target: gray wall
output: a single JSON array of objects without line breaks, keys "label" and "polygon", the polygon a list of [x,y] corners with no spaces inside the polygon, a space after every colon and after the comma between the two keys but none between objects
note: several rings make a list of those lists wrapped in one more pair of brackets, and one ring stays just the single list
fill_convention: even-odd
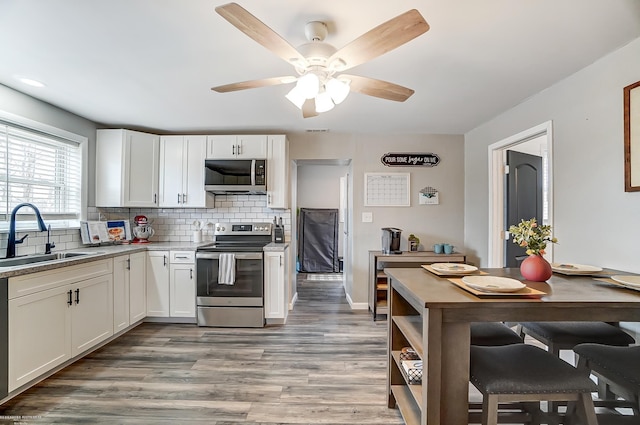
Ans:
[{"label": "gray wall", "polygon": [[554,207],[553,216],[554,232],[559,241],[554,247],[554,261],[590,264],[640,273],[638,242],[640,238],[640,192],[624,193],[623,114],[623,87],[640,80],[640,38],[509,110],[465,135],[465,246],[483,266],[488,262],[488,145],[550,120],[553,124],[553,175]]},{"label": "gray wall", "polygon": [[[352,228],[353,242],[353,282],[345,282],[347,293],[355,304],[362,303],[366,306],[368,299],[368,250],[381,250],[381,228],[390,226],[403,229],[401,249],[407,250],[407,236],[412,233],[419,237],[426,250],[435,242],[447,241],[458,247],[462,247],[464,237],[463,226],[464,202],[464,145],[462,136],[442,135],[363,135],[328,133],[289,133],[291,160],[310,159],[352,159],[353,224]],[[409,172],[411,176],[411,207],[364,207],[364,175],[368,172]],[[440,155],[441,164],[433,168],[385,167],[379,159],[387,152],[430,152]],[[428,185],[440,190],[440,205],[434,206],[418,205],[418,191]],[[361,216],[364,211],[373,213],[373,223],[362,223]]]},{"label": "gray wall", "polygon": [[71,132],[88,138],[88,156],[89,160],[88,167],[88,205],[95,205],[95,150],[96,124],[86,119],[44,102],[0,84],[0,110]]}]

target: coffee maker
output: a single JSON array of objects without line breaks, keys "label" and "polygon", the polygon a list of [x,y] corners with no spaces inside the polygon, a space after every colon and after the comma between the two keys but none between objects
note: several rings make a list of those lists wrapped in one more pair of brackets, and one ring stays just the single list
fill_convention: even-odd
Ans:
[{"label": "coffee maker", "polygon": [[382,228],[382,254],[401,254],[400,245],[401,234],[402,230],[397,228],[392,228],[388,227],[386,228]]}]

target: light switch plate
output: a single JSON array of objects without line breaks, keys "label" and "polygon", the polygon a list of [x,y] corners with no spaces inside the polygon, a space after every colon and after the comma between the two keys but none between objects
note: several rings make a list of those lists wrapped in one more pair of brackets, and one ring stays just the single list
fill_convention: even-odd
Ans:
[{"label": "light switch plate", "polygon": [[373,216],[372,212],[363,212],[362,215],[362,222],[373,222]]}]

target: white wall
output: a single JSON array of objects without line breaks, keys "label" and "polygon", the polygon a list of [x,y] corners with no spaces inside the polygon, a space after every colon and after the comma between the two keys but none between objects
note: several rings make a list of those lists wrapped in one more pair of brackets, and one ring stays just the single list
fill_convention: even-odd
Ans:
[{"label": "white wall", "polygon": [[624,193],[623,114],[623,87],[640,80],[640,37],[629,44],[471,131],[465,135],[465,246],[470,254],[484,266],[488,260],[488,145],[549,120],[553,121],[553,173],[554,207],[553,216],[554,232],[560,243],[554,246],[554,261],[590,264],[640,273],[638,241],[640,240],[640,192]]},{"label": "white wall", "polygon": [[[351,228],[353,237],[353,279],[348,276],[345,285],[348,295],[355,304],[368,304],[368,250],[381,250],[381,227],[398,227],[403,229],[401,249],[407,250],[407,236],[412,233],[419,237],[426,250],[436,242],[447,241],[458,247],[463,246],[464,180],[463,136],[446,135],[363,135],[328,133],[289,133],[291,160],[310,159],[352,159],[353,224]],[[368,172],[409,172],[411,176],[411,207],[364,207],[364,175]],[[440,156],[441,164],[433,168],[385,167],[379,159],[387,152],[409,152],[434,153]],[[418,205],[418,191],[429,184],[440,191],[440,205],[434,206]],[[364,211],[373,213],[373,223],[362,223],[361,216]]]},{"label": "white wall", "polygon": [[333,208],[338,209],[340,205],[339,192],[339,179],[348,172],[348,166],[328,165],[316,165],[298,164],[297,206],[303,208]]}]

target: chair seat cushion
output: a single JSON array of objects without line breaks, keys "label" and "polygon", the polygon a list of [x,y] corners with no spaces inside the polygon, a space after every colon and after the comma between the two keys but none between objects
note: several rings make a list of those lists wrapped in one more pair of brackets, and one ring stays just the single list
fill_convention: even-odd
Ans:
[{"label": "chair seat cushion", "polygon": [[471,346],[470,357],[470,380],[482,393],[489,394],[583,393],[596,391],[596,385],[586,375],[569,364],[543,349],[527,344],[515,344],[511,345],[486,347],[476,346]]},{"label": "chair seat cushion", "polygon": [[619,328],[604,322],[568,322],[523,322],[521,324],[526,334],[528,330],[556,344],[576,345],[582,343],[595,343],[619,346],[626,346],[635,343],[635,339],[631,336]]},{"label": "chair seat cushion", "polygon": [[488,346],[499,346],[513,344],[522,343],[523,339],[515,332],[504,324],[500,322],[476,322],[471,324],[470,328],[471,332],[471,345]]},{"label": "chair seat cushion", "polygon": [[640,346],[624,347],[619,347],[596,344],[581,344],[574,347],[574,351],[581,357],[588,359],[594,369],[613,382],[623,383],[637,387],[636,391],[640,392]]}]

